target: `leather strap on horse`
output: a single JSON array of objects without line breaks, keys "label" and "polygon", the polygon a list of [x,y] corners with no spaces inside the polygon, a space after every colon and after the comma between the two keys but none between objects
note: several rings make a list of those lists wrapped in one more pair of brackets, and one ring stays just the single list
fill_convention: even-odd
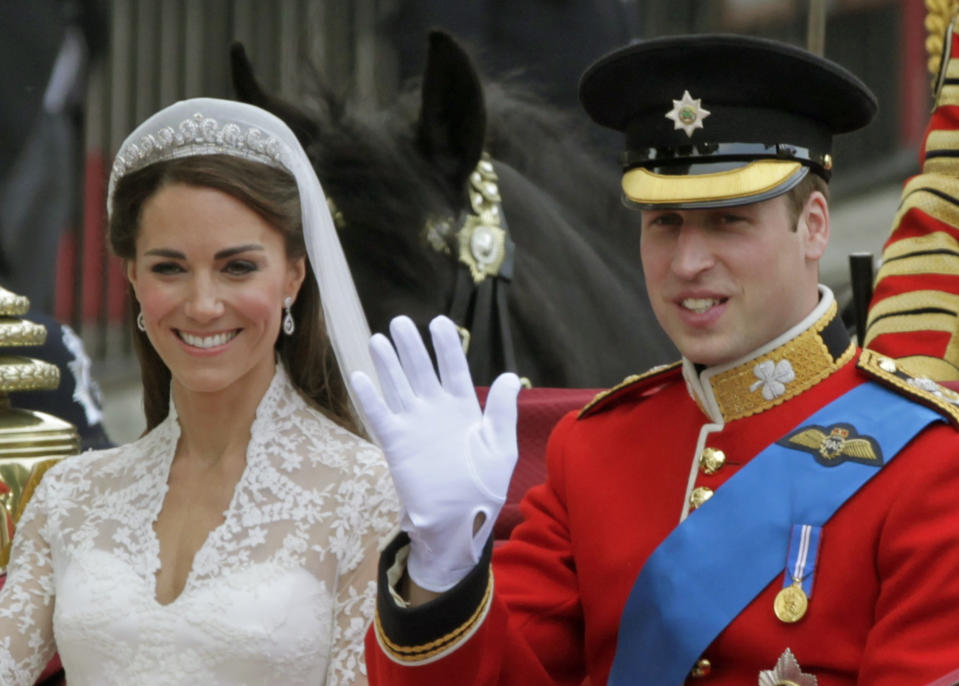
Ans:
[{"label": "leather strap on horse", "polygon": [[[474,382],[480,385],[488,385],[499,371],[517,371],[507,301],[508,288],[512,278],[514,265],[515,245],[509,238],[507,229],[504,244],[504,258],[495,276],[476,282],[468,265],[461,261],[457,270],[456,280],[448,314],[452,320],[469,331],[467,355]],[[506,230],[505,219],[499,223]]]},{"label": "leather strap on horse", "polygon": [[515,245],[509,236],[508,225],[502,211],[496,173],[488,157],[485,153],[470,178],[469,194],[471,207],[457,224],[456,237],[459,249],[457,276],[447,315],[459,326],[465,327],[469,333],[467,355],[474,382],[487,386],[500,371],[517,371],[508,310],[507,296],[514,269]]}]

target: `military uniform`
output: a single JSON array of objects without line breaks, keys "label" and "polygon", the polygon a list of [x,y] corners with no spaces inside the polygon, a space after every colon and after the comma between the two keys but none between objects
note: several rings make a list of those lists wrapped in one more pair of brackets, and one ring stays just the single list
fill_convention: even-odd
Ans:
[{"label": "military uniform", "polygon": [[[687,503],[702,503],[768,444],[780,438],[814,410],[861,383],[882,383],[937,407],[955,423],[955,394],[922,382],[911,382],[884,359],[856,350],[838,327],[831,296],[826,294],[808,326],[763,352],[722,369],[698,375],[693,365],[675,365],[624,383],[579,413],[566,416],[549,441],[547,483],[530,490],[523,506],[525,520],[493,557],[492,571],[481,565],[453,591],[424,607],[404,609],[387,593],[386,573],[403,541],[398,539],[383,557],[378,619],[367,644],[368,671],[375,684],[582,684],[605,684],[615,652],[620,617],[635,578],[649,555],[676,526]],[[959,486],[959,435],[947,422],[938,422],[922,432],[823,527],[813,588],[805,614],[795,623],[782,622],[774,612],[775,597],[783,587],[782,573],[770,582],[701,655],[686,683],[753,684],[789,650],[803,674],[817,677],[819,686],[924,684],[959,665],[956,638],[959,633],[959,514],[952,495]],[[796,378],[765,394],[776,379],[754,373],[762,362],[788,360]],[[708,589],[715,581],[705,577],[691,582]]]},{"label": "military uniform", "polygon": [[[645,212],[641,247],[652,305],[678,348],[691,359],[626,382],[559,423],[549,440],[547,482],[530,490],[522,506],[525,519],[502,548],[432,602],[408,608],[392,590],[403,574],[406,537],[397,538],[381,555],[377,617],[367,641],[367,663],[372,684],[534,684],[675,686],[681,683],[899,686],[928,683],[959,665],[959,511],[952,492],[959,486],[958,396],[928,380],[911,378],[891,360],[854,347],[829,289],[815,289],[816,262],[828,238],[828,207],[817,183],[830,177],[832,136],[864,126],[876,112],[876,99],[855,76],[829,61],[776,41],[725,35],[659,38],[617,50],[589,67],[580,85],[580,98],[594,121],[625,133],[624,200]],[[770,283],[777,275],[762,258],[789,272],[792,283]],[[780,197],[796,188],[797,212]]]}]

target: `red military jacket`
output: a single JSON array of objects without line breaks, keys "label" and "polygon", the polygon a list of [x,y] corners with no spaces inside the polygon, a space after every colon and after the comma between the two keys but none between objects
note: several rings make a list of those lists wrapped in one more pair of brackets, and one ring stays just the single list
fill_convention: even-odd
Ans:
[{"label": "red military jacket", "polygon": [[[368,671],[372,684],[578,684],[605,685],[614,656],[620,616],[634,581],[648,555],[679,524],[682,514],[724,483],[754,456],[824,405],[866,380],[878,381],[940,409],[954,422],[956,395],[933,384],[911,380],[888,359],[854,348],[839,319],[829,292],[808,321],[738,364],[699,372],[687,362],[628,381],[580,412],[566,416],[553,431],[547,453],[548,481],[528,492],[522,507],[525,519],[493,557],[492,572],[481,562],[465,580],[436,600],[416,608],[400,607],[390,593],[386,575],[406,537],[399,538],[382,555],[377,618],[366,643]],[[803,674],[817,677],[819,686],[927,684],[959,665],[959,432],[946,420],[927,427],[823,526],[813,591],[805,617],[790,625],[779,620],[772,609],[784,575],[772,579],[690,667],[689,684],[756,685],[762,672],[776,684],[775,666],[789,649]],[[712,579],[695,580],[708,588]]]}]

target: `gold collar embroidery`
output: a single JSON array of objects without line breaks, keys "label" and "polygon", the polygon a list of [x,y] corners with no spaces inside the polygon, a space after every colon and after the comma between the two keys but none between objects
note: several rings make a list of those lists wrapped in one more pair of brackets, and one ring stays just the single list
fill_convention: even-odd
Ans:
[{"label": "gold collar embroidery", "polygon": [[744,359],[734,366],[712,374],[707,369],[699,375],[700,384],[689,383],[693,397],[707,416],[715,416],[708,408],[711,404],[707,398],[711,395],[722,421],[726,422],[760,413],[795,397],[823,380],[849,361],[855,354],[856,348],[838,314],[838,308],[834,299],[830,297],[820,305],[826,309],[811,325],[772,350]]}]

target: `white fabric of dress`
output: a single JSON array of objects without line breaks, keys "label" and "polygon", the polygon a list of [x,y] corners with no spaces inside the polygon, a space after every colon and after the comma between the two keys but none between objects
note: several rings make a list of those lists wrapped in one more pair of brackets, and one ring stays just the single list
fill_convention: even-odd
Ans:
[{"label": "white fabric of dress", "polygon": [[196,555],[182,594],[166,606],[155,600],[155,575],[159,569],[159,544],[153,527],[167,493],[167,480],[180,433],[175,411],[136,443],[66,458],[44,476],[18,525],[7,581],[0,595],[0,685],[30,685],[58,649],[70,686],[174,684],[366,684],[363,638],[374,611],[378,545],[398,522],[398,507],[386,464],[379,449],[335,424],[305,403],[280,365],[252,423],[246,466],[221,525],[214,529]]}]

